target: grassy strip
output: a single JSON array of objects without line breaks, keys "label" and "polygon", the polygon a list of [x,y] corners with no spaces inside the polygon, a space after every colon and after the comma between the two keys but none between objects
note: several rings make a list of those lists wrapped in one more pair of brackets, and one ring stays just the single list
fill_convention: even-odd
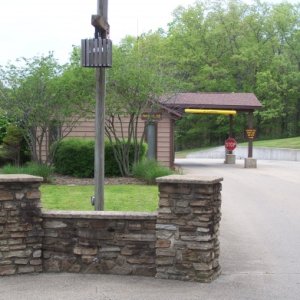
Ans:
[{"label": "grassy strip", "polygon": [[18,167],[19,166],[14,166],[9,164],[3,167],[0,171],[0,173],[5,174],[26,174],[30,175],[43,177],[45,183],[46,182],[50,182],[51,178],[52,173],[53,175],[53,169],[50,167],[46,165],[39,164],[32,162],[30,162],[26,164],[26,165]]},{"label": "grassy strip", "polygon": [[[158,190],[157,186],[131,185],[107,185],[105,188],[105,211],[137,211],[152,212],[157,210],[158,202]],[[42,199],[41,199],[43,208],[51,210],[81,210],[83,211],[94,210],[94,208],[91,204],[90,199],[94,192],[94,186],[89,185],[87,186],[77,186],[55,185],[45,185],[47,184],[41,186]]]},{"label": "grassy strip", "polygon": [[295,138],[290,138],[273,140],[255,141],[254,142],[254,146],[259,147],[264,147],[281,148],[296,149],[300,149],[300,137],[293,137]]}]

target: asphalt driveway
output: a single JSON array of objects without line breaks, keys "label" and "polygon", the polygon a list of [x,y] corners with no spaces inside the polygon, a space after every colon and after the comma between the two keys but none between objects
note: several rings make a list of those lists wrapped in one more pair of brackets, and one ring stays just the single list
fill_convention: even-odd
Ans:
[{"label": "asphalt driveway", "polygon": [[6,300],[47,299],[81,300],[92,299],[110,300],[121,299],[165,299],[179,300],[211,299],[300,299],[300,162],[264,161],[258,161],[258,169],[243,169],[243,161],[238,161],[236,165],[224,165],[222,160],[194,159],[184,159],[176,161],[185,173],[194,173],[206,175],[224,176],[222,196],[222,215],[220,239],[221,245],[221,259],[222,274],[217,280],[210,284],[204,284],[164,280],[158,280],[154,278],[100,275],[54,274],[28,275],[0,278],[0,299]]}]

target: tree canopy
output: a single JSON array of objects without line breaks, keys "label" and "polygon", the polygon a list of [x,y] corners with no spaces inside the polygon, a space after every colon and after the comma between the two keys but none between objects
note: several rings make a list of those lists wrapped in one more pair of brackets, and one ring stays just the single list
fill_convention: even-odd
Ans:
[{"label": "tree canopy", "polygon": [[[254,92],[265,107],[256,113],[257,125],[261,138],[284,137],[299,135],[300,131],[300,80],[300,66],[299,62],[300,52],[300,4],[294,5],[285,2],[278,4],[269,4],[258,1],[250,5],[236,0],[225,1],[214,1],[209,3],[205,1],[197,1],[194,5],[187,8],[180,7],[175,10],[173,19],[166,34],[167,45],[166,57],[172,65],[176,79],[186,86],[186,91],[203,92]],[[220,118],[210,120],[200,117],[203,121],[208,123],[211,128],[208,143],[219,141],[210,139],[220,130],[218,125]],[[189,116],[178,123],[179,132],[187,123],[191,124],[200,118],[197,116]],[[199,128],[191,125],[190,129],[193,133],[198,132],[201,136],[206,130],[200,124]],[[235,123],[243,125],[243,117],[238,117]],[[238,127],[238,131],[243,131]]]},{"label": "tree canopy", "polygon": [[[136,118],[149,102],[165,92],[254,92],[263,105],[263,109],[255,113],[259,138],[300,136],[300,5],[286,2],[273,4],[257,1],[252,4],[246,4],[240,0],[216,1],[206,1],[202,0],[188,7],[179,7],[174,11],[172,20],[165,31],[161,29],[143,34],[137,38],[129,36],[113,48],[113,68],[108,71],[106,112],[107,116],[107,137],[114,139],[109,127],[121,115],[125,114],[132,117],[133,123],[129,130],[133,133],[132,140],[136,140]],[[92,70],[81,68],[79,62],[79,48],[74,47],[69,64],[63,66],[59,65],[52,55],[23,60],[21,67],[11,64],[1,69],[0,92],[1,107],[9,114],[13,115],[31,135],[28,142],[31,146],[33,158],[38,155],[34,151],[34,143],[40,143],[37,137],[42,137],[51,126],[66,124],[66,134],[78,118],[93,111],[94,87],[95,78]],[[222,117],[188,115],[176,123],[176,143],[178,147],[191,147],[203,145],[209,145],[221,143],[227,131],[227,119]],[[241,139],[246,125],[244,114],[235,118],[236,135]]]}]

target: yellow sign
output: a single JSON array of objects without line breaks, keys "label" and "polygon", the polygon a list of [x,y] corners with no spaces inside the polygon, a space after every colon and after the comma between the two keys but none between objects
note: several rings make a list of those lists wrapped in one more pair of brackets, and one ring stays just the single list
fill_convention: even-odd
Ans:
[{"label": "yellow sign", "polygon": [[246,135],[248,139],[254,139],[256,135],[256,129],[246,129]]},{"label": "yellow sign", "polygon": [[238,113],[234,110],[224,110],[206,109],[185,109],[186,114],[187,113],[204,114],[214,114],[231,115],[235,115]]}]

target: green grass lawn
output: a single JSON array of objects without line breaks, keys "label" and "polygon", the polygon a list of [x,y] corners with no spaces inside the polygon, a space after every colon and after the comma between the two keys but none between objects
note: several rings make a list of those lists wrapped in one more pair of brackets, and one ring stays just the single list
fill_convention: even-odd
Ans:
[{"label": "green grass lawn", "polygon": [[272,140],[256,141],[254,141],[254,146],[259,147],[264,147],[283,148],[296,149],[300,149],[300,137],[296,137],[292,138],[289,138]]},{"label": "green grass lawn", "polygon": [[[105,198],[105,211],[136,211],[149,212],[156,211],[158,206],[158,186],[142,185],[106,185],[104,190]],[[91,204],[90,199],[94,192],[94,186],[77,186],[55,185],[51,185],[43,184],[40,189],[42,194],[41,199],[43,208],[50,210],[80,210],[85,211],[90,210],[94,210],[94,208]]]}]

